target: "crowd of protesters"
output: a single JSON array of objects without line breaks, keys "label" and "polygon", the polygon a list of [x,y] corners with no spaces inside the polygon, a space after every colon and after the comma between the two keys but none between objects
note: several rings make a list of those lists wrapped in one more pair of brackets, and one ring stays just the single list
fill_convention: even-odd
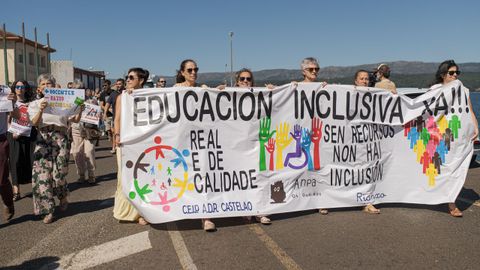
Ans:
[{"label": "crowd of protesters", "polygon": [[[126,77],[116,80],[113,86],[109,80],[105,80],[101,90],[85,90],[85,103],[99,105],[102,111],[101,122],[97,126],[80,122],[85,105],[81,105],[74,114],[69,117],[44,113],[49,103],[44,99],[44,90],[48,88],[58,88],[55,78],[48,74],[42,74],[38,78],[35,92],[26,81],[15,81],[11,86],[12,92],[7,98],[12,101],[14,110],[10,113],[0,113],[0,192],[4,205],[3,215],[6,221],[14,216],[14,201],[21,199],[20,184],[32,183],[33,207],[35,215],[40,215],[46,224],[54,221],[56,207],[55,196],[59,202],[59,209],[63,211],[67,210],[69,193],[66,180],[70,155],[74,158],[79,182],[95,183],[95,146],[103,133],[111,143],[111,153],[117,155],[117,163],[120,168],[121,147],[120,143],[121,103],[121,95],[143,88],[149,77],[149,72],[141,68],[130,68]],[[390,79],[390,67],[382,63],[373,73],[359,69],[351,82],[356,86],[373,86],[397,94],[396,86]],[[114,216],[117,220],[135,222],[144,225],[148,224],[147,220],[141,216],[122,191],[121,170],[118,168],[117,187],[115,195]],[[182,61],[177,72],[175,87],[196,87],[200,89],[209,87],[196,81],[199,69],[195,60],[187,59]],[[442,62],[439,66],[431,89],[457,79],[460,74],[459,66],[452,60]],[[300,66],[303,77],[302,83],[318,82],[320,67],[316,58],[309,57],[302,60]],[[247,89],[255,86],[252,70],[244,68],[236,73],[235,87]],[[215,231],[216,227],[211,219],[202,219],[202,226],[205,231]],[[9,130],[9,126],[20,121],[28,128],[21,133]],[[448,206],[449,213],[455,217],[462,217],[462,213],[452,201]],[[366,213],[379,214],[380,210],[370,203],[363,208]],[[84,89],[83,83],[79,80],[67,83],[67,88]],[[262,224],[272,224],[268,216],[256,216],[255,219]],[[478,125],[470,102],[470,108],[475,127],[475,138],[478,138]],[[166,78],[159,78],[157,88],[166,87]],[[320,214],[328,214],[328,209],[319,209]],[[223,90],[226,85],[219,85],[218,89]],[[274,85],[268,84],[266,88],[273,89]],[[321,82],[324,87],[328,82]]]}]

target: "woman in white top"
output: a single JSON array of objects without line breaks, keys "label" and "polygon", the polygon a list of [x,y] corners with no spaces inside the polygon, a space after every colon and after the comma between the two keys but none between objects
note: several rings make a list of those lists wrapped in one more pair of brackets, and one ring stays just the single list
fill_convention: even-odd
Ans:
[{"label": "woman in white top", "polygon": [[[435,77],[434,85],[431,86],[431,89],[435,88],[441,85],[447,84],[457,79],[461,72],[460,71],[457,64],[452,60],[448,60],[441,63],[438,68]],[[475,128],[475,131],[472,140],[477,140],[479,133],[478,123],[472,107],[471,101],[469,98],[469,105],[470,111]],[[462,211],[456,207],[455,201],[448,204],[448,209],[451,216],[456,217],[462,217],[463,215]]]}]

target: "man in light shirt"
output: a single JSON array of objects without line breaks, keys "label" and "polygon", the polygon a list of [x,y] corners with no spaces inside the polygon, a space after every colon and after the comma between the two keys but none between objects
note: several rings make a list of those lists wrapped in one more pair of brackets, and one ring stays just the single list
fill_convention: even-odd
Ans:
[{"label": "man in light shirt", "polygon": [[379,88],[387,90],[394,94],[397,94],[396,87],[396,85],[389,79],[390,75],[390,69],[386,64],[382,64],[378,66],[376,74],[378,82],[375,84],[375,88]]}]

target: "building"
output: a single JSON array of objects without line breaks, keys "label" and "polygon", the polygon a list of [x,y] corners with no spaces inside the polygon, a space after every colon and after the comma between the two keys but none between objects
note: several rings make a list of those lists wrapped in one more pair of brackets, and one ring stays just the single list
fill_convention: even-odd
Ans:
[{"label": "building", "polygon": [[[13,81],[22,79],[27,81],[33,85],[36,85],[37,74],[48,73],[50,70],[50,65],[49,61],[50,57],[50,53],[56,52],[56,50],[47,46],[25,38],[25,52],[24,50],[23,37],[6,31],[7,69],[5,68],[4,53],[4,37],[5,33],[0,29],[0,59],[3,59],[0,62],[0,84],[6,84],[10,85]],[[9,82],[5,82],[6,76],[6,70],[8,70],[8,78]],[[38,56],[35,58],[35,48],[38,48]],[[24,71],[26,66],[26,75]]]},{"label": "building", "polygon": [[105,73],[102,71],[85,70],[74,66],[72,61],[66,60],[55,60],[51,62],[51,71],[52,75],[56,78],[57,83],[61,85],[62,87],[66,87],[68,82],[73,82],[75,78],[80,80],[84,83],[84,87],[91,89],[101,88],[102,84],[105,79]]}]

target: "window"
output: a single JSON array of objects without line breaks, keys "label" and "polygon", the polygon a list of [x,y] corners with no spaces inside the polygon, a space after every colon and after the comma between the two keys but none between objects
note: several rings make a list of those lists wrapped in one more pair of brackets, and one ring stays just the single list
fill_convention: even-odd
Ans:
[{"label": "window", "polygon": [[44,68],[46,67],[46,57],[45,56],[41,56],[40,65],[43,69]]},{"label": "window", "polygon": [[23,54],[19,54],[18,57],[18,63],[23,63]]},{"label": "window", "polygon": [[33,67],[34,63],[34,53],[30,52],[29,55],[29,65],[32,65]]}]

